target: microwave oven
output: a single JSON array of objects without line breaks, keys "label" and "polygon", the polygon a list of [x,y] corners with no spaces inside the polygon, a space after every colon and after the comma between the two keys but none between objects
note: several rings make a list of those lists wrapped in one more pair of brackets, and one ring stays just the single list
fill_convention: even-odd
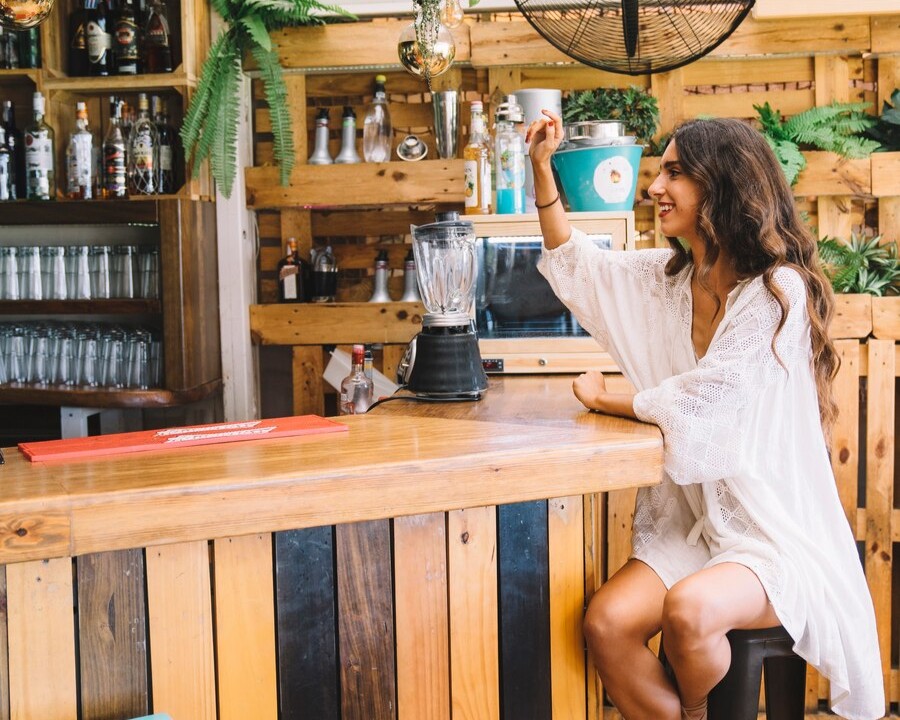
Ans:
[{"label": "microwave oven", "polygon": [[[569,373],[595,369],[614,372],[617,368],[611,358],[584,330],[556,297],[547,281],[537,269],[543,243],[537,214],[468,216],[475,226],[477,266],[476,292],[473,313],[485,371],[491,373]],[[567,212],[570,223],[581,230],[600,247],[614,251],[634,250],[634,212]]]}]

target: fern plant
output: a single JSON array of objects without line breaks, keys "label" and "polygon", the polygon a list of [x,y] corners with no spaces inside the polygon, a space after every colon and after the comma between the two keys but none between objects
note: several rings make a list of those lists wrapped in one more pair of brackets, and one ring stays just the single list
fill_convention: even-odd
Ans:
[{"label": "fern plant", "polygon": [[819,255],[824,269],[831,282],[833,289],[838,293],[861,293],[879,296],[900,294],[900,261],[896,242],[881,244],[881,235],[870,238],[853,233],[849,243],[827,236],[818,242]]},{"label": "fern plant", "polygon": [[806,167],[806,161],[801,151],[801,146],[834,152],[846,158],[865,158],[879,147],[878,143],[863,136],[876,122],[865,113],[866,103],[845,103],[835,102],[827,106],[811,108],[784,121],[779,111],[772,109],[767,101],[763,106],[753,105],[758,114],[762,132],[779,161],[791,185],[795,184],[800,172]]},{"label": "fern plant", "polygon": [[236,144],[239,113],[239,88],[245,54],[252,55],[258,67],[270,111],[275,159],[280,167],[280,181],[286,185],[295,161],[293,138],[286,88],[278,57],[269,35],[270,31],[289,26],[320,24],[324,22],[319,13],[329,12],[353,18],[351,14],[336,6],[323,4],[316,0],[211,0],[211,4],[227,23],[212,45],[202,68],[198,87],[188,107],[180,134],[194,177],[198,174],[203,161],[208,158],[213,176],[224,197],[230,197],[237,172]]}]

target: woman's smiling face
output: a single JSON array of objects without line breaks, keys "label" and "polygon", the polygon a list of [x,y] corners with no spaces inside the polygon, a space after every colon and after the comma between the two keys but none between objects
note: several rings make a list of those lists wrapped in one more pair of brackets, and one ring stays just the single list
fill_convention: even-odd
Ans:
[{"label": "woman's smiling face", "polygon": [[697,227],[698,209],[702,198],[699,185],[682,172],[675,140],[668,144],[661,159],[659,173],[647,192],[656,200],[659,210],[660,227],[663,234],[668,237],[679,237],[690,241],[697,239]]}]

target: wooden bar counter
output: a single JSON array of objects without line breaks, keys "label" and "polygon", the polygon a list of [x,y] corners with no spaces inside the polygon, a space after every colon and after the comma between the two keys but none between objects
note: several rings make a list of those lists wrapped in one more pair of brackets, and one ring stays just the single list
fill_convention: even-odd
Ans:
[{"label": "wooden bar counter", "polygon": [[0,560],[5,564],[6,647],[0,647],[0,718],[132,718],[150,710],[169,713],[174,720],[309,718],[317,720],[463,718],[491,720],[514,702],[543,705],[552,716],[587,717],[591,698],[579,627],[584,601],[599,577],[600,560],[594,557],[598,493],[660,481],[663,445],[657,428],[585,412],[571,393],[571,377],[495,377],[481,402],[429,404],[390,400],[364,416],[338,418],[350,432],[202,447],[57,464],[30,464],[13,448],[0,472]]}]

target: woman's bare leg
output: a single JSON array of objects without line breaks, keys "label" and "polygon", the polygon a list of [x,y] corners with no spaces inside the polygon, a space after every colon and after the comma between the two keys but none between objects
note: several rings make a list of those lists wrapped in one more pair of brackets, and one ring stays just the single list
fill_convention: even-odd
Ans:
[{"label": "woman's bare leg", "polygon": [[675,673],[682,704],[686,707],[695,707],[702,704],[711,690],[726,674],[731,662],[731,650],[725,633],[733,629],[758,629],[776,626],[780,623],[756,574],[745,566],[734,563],[723,563],[694,573],[673,586],[665,596],[662,617],[662,625],[666,656]]},{"label": "woman's bare leg", "polygon": [[622,715],[629,720],[680,720],[680,701],[676,690],[656,656],[647,646],[648,641],[660,631],[666,587],[653,570],[641,561],[632,559],[595,593],[589,604],[584,621],[584,632],[589,650],[607,693]]}]

